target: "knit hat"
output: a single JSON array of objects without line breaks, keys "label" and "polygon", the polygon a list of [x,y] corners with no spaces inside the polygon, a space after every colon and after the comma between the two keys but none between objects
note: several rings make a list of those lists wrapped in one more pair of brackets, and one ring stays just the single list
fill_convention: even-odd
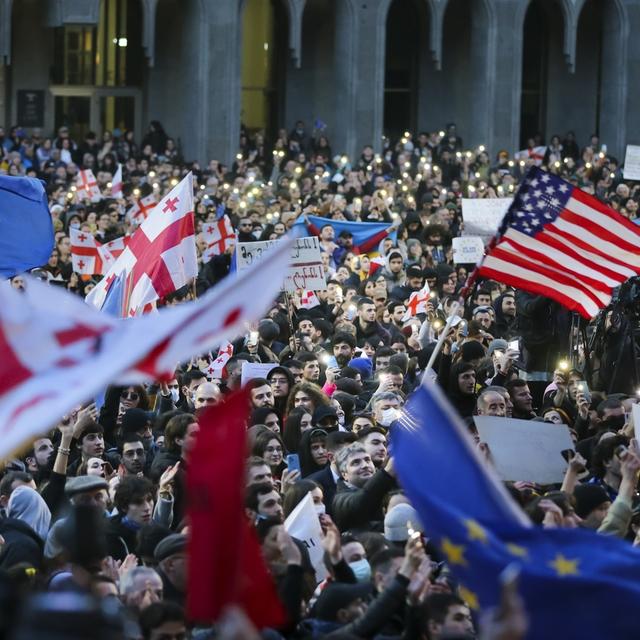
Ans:
[{"label": "knit hat", "polygon": [[122,417],[121,428],[123,433],[134,433],[142,431],[146,428],[147,424],[153,420],[153,413],[136,408],[132,408],[125,411]]},{"label": "knit hat", "polygon": [[576,486],[574,491],[575,503],[575,510],[578,516],[585,518],[599,506],[606,502],[610,502],[611,498],[603,487],[595,484],[583,484]]},{"label": "knit hat", "polygon": [[423,278],[424,276],[422,269],[418,266],[417,265],[413,265],[409,267],[408,267],[406,271],[406,275],[408,279],[411,278],[416,278],[418,277]]},{"label": "knit hat", "polygon": [[489,344],[487,351],[487,356],[491,357],[495,350],[507,351],[508,347],[508,344],[506,340],[502,339],[493,339]]},{"label": "knit hat", "polygon": [[462,360],[466,362],[472,362],[470,361],[481,359],[485,357],[485,352],[484,348],[481,343],[475,340],[470,340],[462,344],[461,348],[461,352]]},{"label": "knit hat", "polygon": [[387,512],[384,521],[384,534],[386,539],[392,542],[405,542],[408,538],[408,527],[410,526],[417,531],[423,532],[423,527],[419,520],[417,512],[411,505],[404,503],[399,503]]},{"label": "knit hat", "polygon": [[154,560],[158,563],[167,558],[178,553],[182,553],[186,550],[187,542],[187,536],[183,534],[171,534],[159,542],[154,551]]},{"label": "knit hat", "polygon": [[372,363],[370,359],[361,357],[359,358],[353,358],[347,365],[359,371],[364,381],[365,380],[371,377],[372,371]]}]

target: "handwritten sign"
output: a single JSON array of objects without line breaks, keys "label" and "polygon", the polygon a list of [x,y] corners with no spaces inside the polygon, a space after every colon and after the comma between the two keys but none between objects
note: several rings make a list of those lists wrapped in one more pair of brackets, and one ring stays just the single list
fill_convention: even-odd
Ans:
[{"label": "handwritten sign", "polygon": [[468,236],[466,237],[456,237],[452,239],[453,260],[454,264],[467,264],[471,263],[476,264],[481,260],[484,255],[484,243],[482,238],[478,236]]},{"label": "handwritten sign", "polygon": [[463,236],[480,236],[486,245],[496,233],[501,223],[503,218],[512,202],[512,198],[463,199],[462,200],[462,212],[464,224]]},{"label": "handwritten sign", "polygon": [[[322,291],[326,289],[326,280],[321,258],[319,239],[313,236],[309,237],[298,238],[292,248],[290,265],[284,277],[283,288],[290,293],[299,290],[305,290]],[[236,250],[237,254],[237,268],[239,272],[247,268],[255,262],[260,260],[266,252],[278,242],[277,240],[253,242],[238,243]]]},{"label": "handwritten sign", "polygon": [[631,180],[640,180],[640,146],[636,145],[627,145],[623,173],[624,179]]},{"label": "handwritten sign", "polygon": [[499,476],[506,481],[531,481],[543,484],[561,483],[568,465],[563,456],[562,451],[575,448],[567,426],[543,422],[488,416],[475,416],[474,420],[481,440],[489,445],[495,468]]}]

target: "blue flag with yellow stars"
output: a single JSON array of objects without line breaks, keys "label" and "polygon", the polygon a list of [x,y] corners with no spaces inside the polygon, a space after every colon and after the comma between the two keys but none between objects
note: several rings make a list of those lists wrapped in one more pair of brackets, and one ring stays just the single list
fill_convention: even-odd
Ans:
[{"label": "blue flag with yellow stars", "polygon": [[440,550],[460,585],[460,594],[473,609],[498,606],[500,597],[499,573],[515,562],[520,568],[519,590],[529,617],[528,639],[640,638],[640,628],[636,618],[640,606],[640,552],[628,542],[584,529],[545,529],[533,526],[508,494],[497,476],[481,461],[468,431],[435,383],[426,380],[410,397],[400,417],[392,426],[391,441],[399,481],[419,514],[427,537]]}]

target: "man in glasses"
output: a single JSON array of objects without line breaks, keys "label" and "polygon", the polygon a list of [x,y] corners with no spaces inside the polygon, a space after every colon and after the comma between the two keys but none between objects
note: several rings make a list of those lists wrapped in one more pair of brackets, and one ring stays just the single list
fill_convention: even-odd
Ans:
[{"label": "man in glasses", "polygon": [[237,242],[254,242],[256,239],[252,232],[253,230],[253,224],[250,218],[244,217],[239,220],[238,227],[238,235]]}]

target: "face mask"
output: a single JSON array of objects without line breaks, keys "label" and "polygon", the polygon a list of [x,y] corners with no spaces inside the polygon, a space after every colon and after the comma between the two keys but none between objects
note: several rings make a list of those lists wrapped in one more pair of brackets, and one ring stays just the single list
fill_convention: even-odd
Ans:
[{"label": "face mask", "polygon": [[324,504],[315,504],[314,506],[315,510],[318,515],[324,515],[326,512],[326,508]]},{"label": "face mask", "polygon": [[170,388],[170,393],[172,401],[174,404],[178,402],[179,398],[179,389]]},{"label": "face mask", "polygon": [[345,416],[341,415],[339,415],[338,418],[338,423],[340,426],[344,426],[345,422]]},{"label": "face mask", "polygon": [[349,563],[349,566],[352,570],[356,578],[357,582],[361,583],[365,583],[370,581],[371,577],[371,567],[369,563],[365,557],[363,559]]},{"label": "face mask", "polygon": [[72,222],[70,225],[71,228],[78,229],[80,228],[80,223],[78,222]]},{"label": "face mask", "polygon": [[381,425],[387,427],[391,425],[391,424],[396,418],[397,411],[393,408],[389,408],[382,411],[381,418],[377,422]]}]

